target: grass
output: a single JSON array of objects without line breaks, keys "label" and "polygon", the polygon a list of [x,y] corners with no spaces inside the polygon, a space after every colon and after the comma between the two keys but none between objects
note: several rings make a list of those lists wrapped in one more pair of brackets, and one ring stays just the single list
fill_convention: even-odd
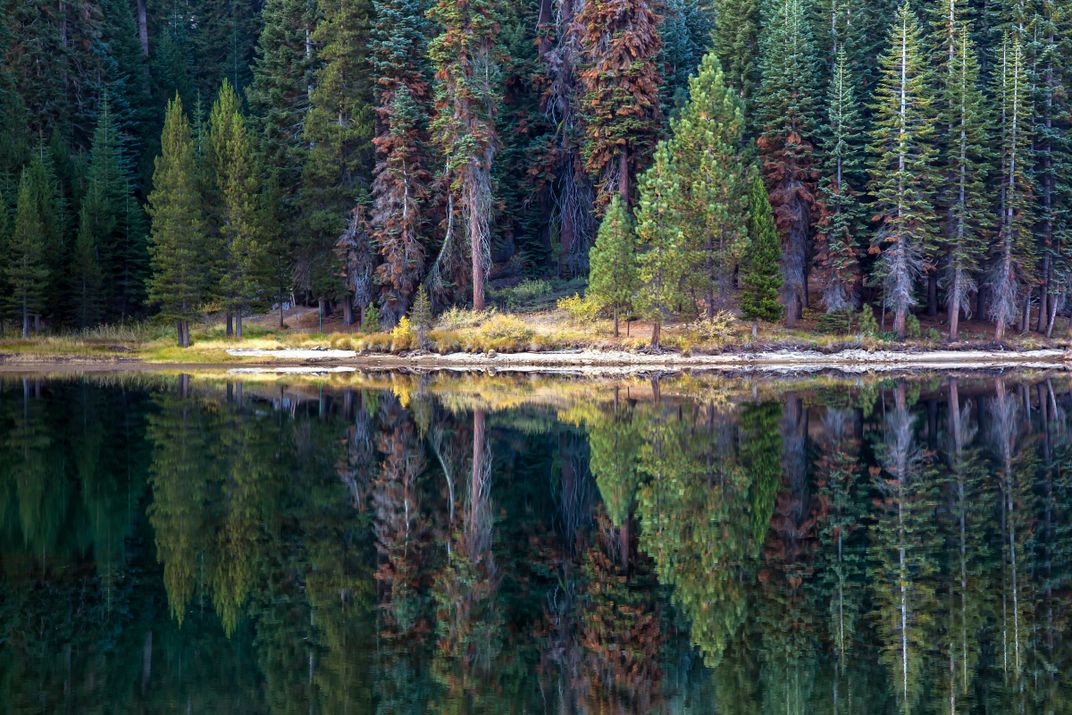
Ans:
[{"label": "grass", "polygon": [[[222,321],[208,321],[192,329],[193,347],[182,350],[175,345],[174,327],[153,320],[29,338],[0,336],[0,355],[23,362],[70,359],[103,360],[137,359],[150,363],[169,363],[178,365],[248,363],[258,360],[227,354],[230,349],[334,348],[377,353],[405,353],[419,348],[416,330],[408,322],[391,331],[368,333],[357,331],[318,334],[306,328],[279,329],[273,320],[246,321],[243,339],[228,338]],[[577,304],[572,292],[554,300],[557,305],[513,313],[494,308],[479,312],[454,307],[440,315],[427,335],[426,348],[431,352],[506,353],[576,349],[640,351],[648,348],[651,326],[644,323],[632,323],[632,334],[613,337],[611,321]],[[994,347],[989,332],[983,323],[963,330],[964,339],[952,346],[937,333],[940,326],[924,321],[919,339],[902,342],[844,332],[823,332],[814,320],[806,320],[792,330],[780,325],[762,325],[757,341],[751,339],[751,325],[722,313],[714,321],[698,320],[663,327],[663,348],[688,354],[718,353],[741,348],[771,350],[782,348],[828,352],[851,347],[869,350],[916,348],[927,349]],[[1005,345],[1013,349],[1026,350],[1064,346],[1068,341],[1046,339],[1036,334],[1012,335]],[[513,289],[519,297],[546,290],[548,281],[521,283]],[[552,286],[558,294],[573,286],[560,281]]]}]

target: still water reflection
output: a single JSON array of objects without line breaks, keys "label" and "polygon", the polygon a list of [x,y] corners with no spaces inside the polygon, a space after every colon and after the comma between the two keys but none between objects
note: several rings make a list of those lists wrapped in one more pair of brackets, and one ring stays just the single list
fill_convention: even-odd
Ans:
[{"label": "still water reflection", "polygon": [[1066,713],[1072,711],[1072,567],[1072,391],[1064,378],[1026,375],[849,383],[828,379],[756,385],[742,381],[596,384],[575,382],[393,378],[346,385],[235,383],[183,377],[19,378],[0,381],[0,712],[701,713]]}]

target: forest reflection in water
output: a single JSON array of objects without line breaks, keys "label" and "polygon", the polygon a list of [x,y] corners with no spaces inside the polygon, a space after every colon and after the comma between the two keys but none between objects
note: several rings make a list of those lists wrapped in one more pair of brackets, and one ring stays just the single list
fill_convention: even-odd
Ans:
[{"label": "forest reflection in water", "polygon": [[758,385],[744,381],[594,384],[546,381],[428,381],[400,376],[356,386],[226,382],[186,377],[8,378],[0,388],[0,711],[471,713],[829,713],[1070,712],[1072,664],[1068,618],[1072,597],[1072,385],[1061,376],[1013,375],[852,382],[825,379]]}]

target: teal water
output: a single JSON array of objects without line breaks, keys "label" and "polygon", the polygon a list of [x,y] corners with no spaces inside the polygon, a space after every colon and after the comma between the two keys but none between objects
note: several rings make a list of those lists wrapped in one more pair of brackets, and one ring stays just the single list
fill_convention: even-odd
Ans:
[{"label": "teal water", "polygon": [[186,376],[16,377],[0,380],[0,712],[379,713],[1072,713],[1072,393],[1066,379],[1036,374],[848,382],[829,378],[758,384],[727,379],[599,384],[548,380],[385,378],[350,384],[231,382]]}]

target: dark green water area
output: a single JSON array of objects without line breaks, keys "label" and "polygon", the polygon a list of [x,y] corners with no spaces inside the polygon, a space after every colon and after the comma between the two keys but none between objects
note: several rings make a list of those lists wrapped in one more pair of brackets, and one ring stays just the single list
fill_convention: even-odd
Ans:
[{"label": "dark green water area", "polygon": [[589,713],[862,714],[885,713],[1071,713],[1072,705],[1072,383],[1061,374],[1013,373],[950,377],[618,380],[390,375],[322,378],[159,375],[9,375],[0,379],[0,713]]}]

